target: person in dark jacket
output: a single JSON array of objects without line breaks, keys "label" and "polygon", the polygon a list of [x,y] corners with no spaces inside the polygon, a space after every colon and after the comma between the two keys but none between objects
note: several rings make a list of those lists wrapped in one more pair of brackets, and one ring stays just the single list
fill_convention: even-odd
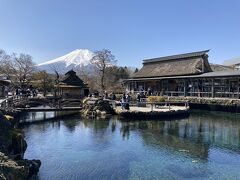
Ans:
[{"label": "person in dark jacket", "polygon": [[121,100],[121,105],[122,109],[125,109],[126,101],[126,97],[124,93],[123,94]]},{"label": "person in dark jacket", "polygon": [[116,100],[116,96],[114,92],[112,94],[112,100]]},{"label": "person in dark jacket", "polygon": [[128,110],[130,110],[129,105],[131,98],[132,97],[128,94],[127,93],[126,100],[125,109]]}]

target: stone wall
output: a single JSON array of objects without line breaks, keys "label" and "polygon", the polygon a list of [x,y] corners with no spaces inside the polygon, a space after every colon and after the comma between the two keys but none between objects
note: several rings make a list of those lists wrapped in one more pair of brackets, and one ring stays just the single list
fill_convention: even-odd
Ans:
[{"label": "stone wall", "polygon": [[191,108],[194,109],[199,109],[210,110],[219,111],[236,112],[240,112],[240,99],[219,98],[211,98],[187,97],[165,97],[165,100],[168,101],[188,101]]}]

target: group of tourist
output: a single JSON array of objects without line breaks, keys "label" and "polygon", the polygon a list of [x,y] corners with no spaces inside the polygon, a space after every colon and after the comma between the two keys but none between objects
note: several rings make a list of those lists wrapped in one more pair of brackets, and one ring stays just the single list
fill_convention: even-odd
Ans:
[{"label": "group of tourist", "polygon": [[16,88],[16,89],[15,93],[16,97],[36,97],[37,95],[37,90],[30,86],[29,88]]},{"label": "group of tourist", "polygon": [[15,88],[11,88],[11,89],[7,87],[5,88],[4,89],[3,97],[9,97],[14,96],[18,98],[25,97],[36,97],[38,93],[39,92],[35,89],[30,87],[28,88],[18,88],[20,87]]},{"label": "group of tourist", "polygon": [[108,94],[106,90],[104,94],[104,99],[116,100],[116,96],[114,92],[113,92],[109,94]]},{"label": "group of tourist", "polygon": [[[121,108],[124,110],[129,110],[130,108],[129,109],[129,104],[132,98],[131,97],[129,93],[123,93],[120,99],[121,104]],[[113,92],[112,91],[109,95],[107,91],[106,90],[103,94],[103,99],[106,99],[114,101],[117,100],[116,94]],[[93,96],[93,93],[90,93],[88,97],[97,97],[99,96],[99,93],[97,96],[94,94]],[[141,94],[141,98],[145,97],[145,95],[143,94]],[[140,102],[140,99],[139,100]]]},{"label": "group of tourist", "polygon": [[146,98],[145,94],[142,92],[141,93],[137,93],[137,98],[136,96],[137,102],[141,102],[141,100]]}]

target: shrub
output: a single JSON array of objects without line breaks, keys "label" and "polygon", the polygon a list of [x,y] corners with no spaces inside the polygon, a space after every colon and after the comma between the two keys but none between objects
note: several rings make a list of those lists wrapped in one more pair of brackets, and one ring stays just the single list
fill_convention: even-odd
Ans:
[{"label": "shrub", "polygon": [[84,103],[85,105],[90,98],[86,97],[88,98],[84,98],[82,101],[83,105]]},{"label": "shrub", "polygon": [[147,99],[148,102],[165,102],[165,99],[161,96],[149,96]]}]

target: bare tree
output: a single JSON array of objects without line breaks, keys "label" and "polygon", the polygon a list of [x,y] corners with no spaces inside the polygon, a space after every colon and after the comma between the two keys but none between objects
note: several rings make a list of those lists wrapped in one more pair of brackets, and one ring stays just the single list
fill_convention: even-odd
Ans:
[{"label": "bare tree", "polygon": [[[6,76],[6,74],[5,73],[9,66],[5,66],[7,65],[8,65],[8,64],[11,60],[10,61],[10,56],[6,54],[6,52],[4,50],[0,49],[0,73],[5,75]],[[10,77],[8,76],[6,77],[8,78]]]},{"label": "bare tree", "polygon": [[22,87],[30,82],[31,78],[31,75],[35,68],[34,69],[34,64],[30,55],[22,54],[21,53],[18,57],[15,53],[13,55],[9,56],[7,55],[3,58],[1,58],[1,71],[4,75],[10,79],[11,79],[14,84],[19,86]]},{"label": "bare tree", "polygon": [[32,78],[33,82],[32,80],[33,85],[37,88],[40,88],[43,92],[43,96],[45,97],[48,91],[51,91],[54,85],[53,80],[53,79],[52,75],[49,74],[45,71],[39,71],[37,72],[32,75]]},{"label": "bare tree", "polygon": [[0,64],[2,62],[6,55],[5,51],[1,49],[0,50]]},{"label": "bare tree", "polygon": [[58,95],[59,97],[60,93],[59,86],[60,80],[64,70],[57,64],[51,64],[50,66],[50,70],[52,73],[53,71],[55,76],[54,81],[54,96],[56,99]]},{"label": "bare tree", "polygon": [[49,69],[51,73],[54,72],[54,74],[58,75],[59,76],[64,74],[65,73],[65,69],[63,68],[58,64],[50,64],[49,67]]},{"label": "bare tree", "polygon": [[114,55],[112,55],[110,50],[104,49],[100,51],[96,51],[95,54],[91,60],[91,62],[94,66],[100,78],[100,87],[102,92],[104,92],[106,87],[105,82],[106,75],[106,71],[107,67],[114,66],[112,65],[116,64],[117,60],[116,60]]}]

